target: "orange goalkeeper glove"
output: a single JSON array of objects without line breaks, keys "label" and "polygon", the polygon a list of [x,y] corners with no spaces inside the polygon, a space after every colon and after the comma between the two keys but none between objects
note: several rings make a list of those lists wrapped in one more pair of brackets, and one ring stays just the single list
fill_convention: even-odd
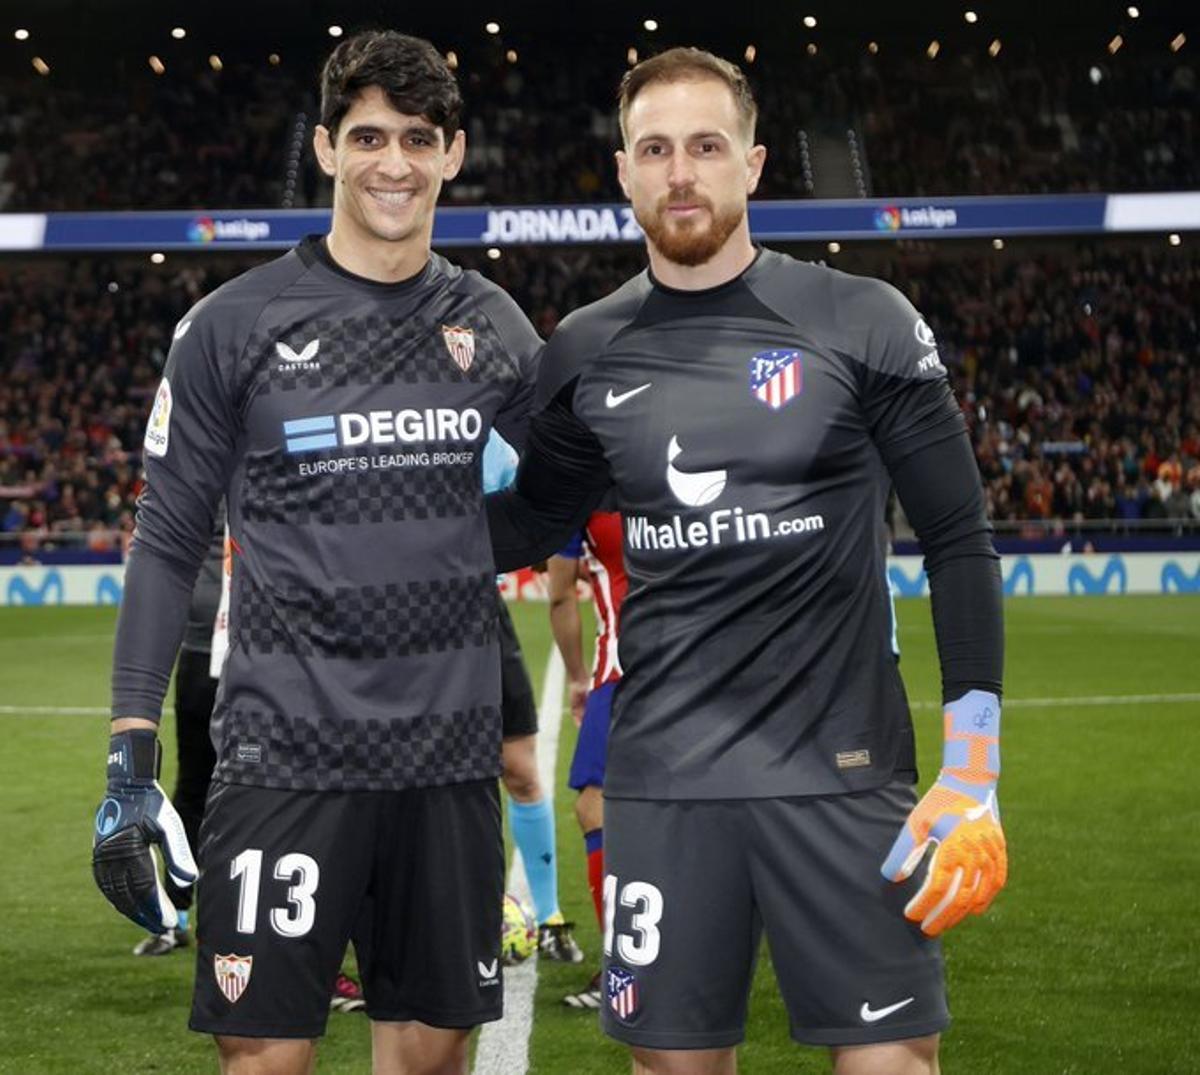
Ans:
[{"label": "orange goalkeeper glove", "polygon": [[995,793],[999,770],[1000,703],[995,694],[974,689],[944,708],[944,764],[935,782],[909,816],[881,869],[884,876],[895,883],[911,877],[932,842],[935,846],[922,887],[905,907],[905,917],[919,924],[926,935],[937,936],[970,913],[983,914],[1007,880],[1007,852]]}]

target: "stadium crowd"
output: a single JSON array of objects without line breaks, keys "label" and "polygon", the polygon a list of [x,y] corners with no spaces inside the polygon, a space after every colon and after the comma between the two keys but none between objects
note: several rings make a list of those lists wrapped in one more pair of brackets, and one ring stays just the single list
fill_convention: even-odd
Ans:
[{"label": "stadium crowd", "polygon": [[[887,197],[1063,191],[1184,189],[1200,185],[1199,102],[1195,72],[1184,55],[1128,48],[1098,61],[1094,44],[1010,42],[993,58],[984,41],[949,43],[931,60],[924,43],[912,38],[865,49],[861,40],[832,40],[811,55],[797,45],[763,44],[747,63],[745,41],[701,42],[744,63],[760,102],[760,137],[772,153],[760,196],[801,197],[811,193],[800,132],[857,130],[863,147],[864,193]],[[29,76],[0,78],[0,209],[17,210],[208,208],[318,204],[327,198],[307,142],[317,115],[308,63],[227,62],[217,73],[198,55],[190,68],[181,61],[157,79],[149,70],[109,83]],[[585,46],[549,36],[511,53],[500,40],[462,52],[458,70],[464,84],[469,152],[464,173],[447,191],[449,201],[500,203],[620,200],[610,156],[618,138],[613,112],[613,88],[625,68],[628,40],[602,34]],[[297,171],[288,197],[288,168]]]},{"label": "stadium crowd", "polygon": [[[915,248],[863,267],[841,258],[838,266],[881,275],[907,293],[933,326],[972,433],[992,517],[999,522],[1052,521],[1065,528],[1090,519],[1142,520],[1169,528],[1168,520],[1200,520],[1200,324],[1200,255],[1179,248],[1156,252],[1138,245],[1061,244],[1031,253],[980,256]],[[193,256],[157,268],[132,259],[0,263],[0,536],[32,556],[63,532],[86,532],[92,549],[106,549],[132,528],[144,425],[174,324],[194,301],[247,263]],[[545,336],[568,311],[613,289],[644,264],[636,248],[507,251],[498,261],[473,252],[452,257],[491,276],[513,294]]]}]

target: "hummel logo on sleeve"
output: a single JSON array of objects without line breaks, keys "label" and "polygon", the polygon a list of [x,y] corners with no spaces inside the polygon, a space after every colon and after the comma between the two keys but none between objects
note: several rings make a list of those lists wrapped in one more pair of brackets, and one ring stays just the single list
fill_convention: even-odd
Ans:
[{"label": "hummel logo on sleeve", "polygon": [[611,409],[619,406],[652,386],[652,381],[640,386],[619,394],[616,393],[610,388],[607,393],[605,400],[605,404],[607,408]]},{"label": "hummel logo on sleeve", "polygon": [[871,1009],[868,1002],[864,1002],[860,1010],[860,1018],[866,1023],[874,1023],[902,1009],[913,1002],[915,997],[911,996],[893,1004],[879,1009]]},{"label": "hummel logo on sleeve", "polygon": [[287,343],[277,342],[275,346],[278,356],[286,361],[294,363],[309,362],[317,355],[320,343],[319,339],[315,339],[304,346],[298,354]]}]

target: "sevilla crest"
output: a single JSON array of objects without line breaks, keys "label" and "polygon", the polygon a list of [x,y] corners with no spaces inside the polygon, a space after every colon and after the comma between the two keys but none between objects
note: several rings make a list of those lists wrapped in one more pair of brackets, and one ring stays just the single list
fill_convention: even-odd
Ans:
[{"label": "sevilla crest", "polygon": [[473,361],[475,350],[475,340],[473,330],[467,327],[455,326],[442,326],[442,332],[448,350],[456,365],[464,372],[470,367]]},{"label": "sevilla crest", "polygon": [[231,954],[227,955],[215,955],[214,960],[214,972],[219,987],[230,1003],[236,1003],[247,987],[251,976],[253,957]]}]

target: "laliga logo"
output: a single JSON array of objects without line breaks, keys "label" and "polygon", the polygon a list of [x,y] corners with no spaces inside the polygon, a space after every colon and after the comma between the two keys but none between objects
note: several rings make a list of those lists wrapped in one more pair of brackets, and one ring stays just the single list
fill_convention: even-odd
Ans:
[{"label": "laliga logo", "polygon": [[672,492],[679,501],[688,506],[697,507],[710,503],[719,497],[723,491],[727,480],[727,470],[721,469],[698,472],[685,472],[674,467],[673,463],[682,451],[676,436],[672,436],[668,449],[668,464],[666,470],[667,482]]},{"label": "laliga logo", "polygon": [[901,215],[899,209],[895,207],[885,207],[876,211],[874,215],[874,224],[876,229],[880,231],[898,231],[901,227]]},{"label": "laliga logo", "polygon": [[211,217],[198,217],[189,226],[187,232],[188,239],[193,242],[199,242],[206,243],[214,240],[216,233],[214,222]]}]

